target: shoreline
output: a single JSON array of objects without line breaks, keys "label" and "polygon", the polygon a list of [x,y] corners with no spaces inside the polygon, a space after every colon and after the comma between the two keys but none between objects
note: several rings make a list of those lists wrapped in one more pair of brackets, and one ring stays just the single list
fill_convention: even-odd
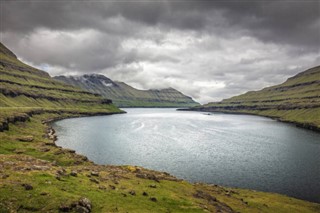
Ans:
[{"label": "shoreline", "polygon": [[[276,212],[280,210],[284,212],[294,212],[299,209],[303,212],[316,212],[320,207],[320,203],[300,199],[281,194],[222,186],[186,181],[175,177],[166,172],[147,169],[143,167],[126,165],[122,166],[110,165],[100,165],[91,161],[84,155],[78,154],[73,150],[57,146],[55,141],[58,137],[51,125],[53,121],[77,117],[86,117],[91,115],[73,115],[69,113],[50,112],[33,116],[27,121],[13,123],[8,132],[0,132],[3,138],[11,137],[4,141],[2,150],[8,153],[0,154],[0,162],[2,182],[0,184],[0,191],[1,197],[0,210],[13,210],[19,208],[42,212],[47,211],[74,211],[84,198],[91,203],[92,212],[111,212],[116,210],[120,212],[144,212],[143,209],[148,209],[152,212],[162,212],[167,209],[173,212],[214,212],[218,211],[227,212],[240,212],[244,210],[255,212],[262,210]],[[28,135],[32,137],[31,141],[20,142],[15,139]],[[13,195],[18,198],[13,201],[9,199]],[[25,145],[29,147],[30,151],[21,148]],[[7,150],[7,145],[16,149]],[[51,206],[46,205],[50,197]],[[26,199],[29,194],[33,195]],[[282,206],[286,202],[286,207]],[[107,113],[111,115],[116,113]]]},{"label": "shoreline", "polygon": [[[193,185],[196,184],[209,185],[235,189],[236,188],[240,190],[245,190],[256,191],[265,193],[269,193],[278,194],[284,196],[292,197],[292,198],[302,200],[308,202],[320,204],[320,202],[317,202],[300,198],[291,196],[289,195],[276,192],[272,191],[261,191],[256,189],[246,188],[236,187],[228,185],[218,185],[214,183],[210,183],[194,181],[191,181],[184,179],[177,178],[177,177],[166,171],[163,171],[155,170],[151,168],[146,168],[142,166],[133,165],[129,164],[129,165],[125,164],[125,165],[104,164],[99,164],[91,160],[85,155],[80,154],[73,150],[74,151],[76,155],[83,156],[88,159],[88,161],[93,163],[94,165],[101,166],[117,166],[115,167],[130,166],[137,167],[148,170],[156,172],[165,173],[180,181],[186,181]],[[51,124],[54,122],[61,120],[72,118],[83,117],[87,117],[100,116],[102,115],[95,115],[91,116],[82,116],[68,117],[53,119],[44,123],[49,126],[47,127],[53,130],[53,134],[48,133],[49,138],[50,136],[54,138],[53,143],[54,143],[56,147],[60,147],[64,150],[71,150],[68,148],[62,147],[57,145],[54,141],[57,141],[58,135],[56,135],[56,131],[55,130],[52,126]],[[248,115],[266,117],[275,120],[275,118],[247,113],[235,113],[229,112],[231,113],[218,112],[220,113],[227,114],[231,114]],[[196,111],[194,110],[186,110],[176,109],[179,111]],[[122,113],[112,113],[115,114],[124,114]],[[291,124],[289,122],[285,122],[283,123],[287,123]],[[197,111],[200,112],[205,112],[203,111]],[[113,114],[109,114],[107,115],[111,115]]]},{"label": "shoreline", "polygon": [[294,125],[296,127],[309,130],[311,131],[320,133],[320,127],[310,124],[306,123],[303,123],[292,121],[281,119],[280,117],[276,116],[261,115],[259,114],[247,112],[236,112],[224,111],[206,110],[198,109],[200,110],[195,109],[185,108],[178,108],[177,111],[187,111],[202,112],[206,112],[219,113],[228,114],[243,115],[247,115],[258,116],[268,118],[281,122]]}]

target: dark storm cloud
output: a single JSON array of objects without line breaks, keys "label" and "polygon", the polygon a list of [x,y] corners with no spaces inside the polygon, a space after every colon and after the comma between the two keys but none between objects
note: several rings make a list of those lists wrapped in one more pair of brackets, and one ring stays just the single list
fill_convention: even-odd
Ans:
[{"label": "dark storm cloud", "polygon": [[159,88],[169,86],[179,89],[203,102],[230,96],[249,90],[278,83],[304,69],[320,63],[320,1],[275,1],[204,1],[198,0],[160,1],[25,1],[1,1],[1,41],[25,61],[46,70],[52,75],[63,74],[78,74],[92,72],[104,73],[113,79],[125,81],[141,88]]},{"label": "dark storm cloud", "polygon": [[[27,33],[38,27],[45,27],[50,29],[65,30],[88,28],[98,29],[102,31],[106,30],[111,31],[104,23],[109,17],[121,16],[130,20],[153,26],[161,24],[171,28],[175,28],[193,30],[214,31],[217,25],[221,25],[225,28],[232,27],[248,31],[247,33],[256,37],[266,42],[277,42],[295,45],[300,45],[315,49],[319,46],[320,28],[320,2],[316,0],[314,1],[285,1],[152,1],[154,2],[142,1],[99,2],[93,1],[50,2],[30,1],[12,1],[2,3],[2,31],[10,31]],[[214,19],[217,12],[223,13],[223,18],[219,23],[215,23]]]}]

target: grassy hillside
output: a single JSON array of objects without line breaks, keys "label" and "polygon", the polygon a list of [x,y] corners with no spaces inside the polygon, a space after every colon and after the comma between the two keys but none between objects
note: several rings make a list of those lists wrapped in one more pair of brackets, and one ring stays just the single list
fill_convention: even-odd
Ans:
[{"label": "grassy hillside", "polygon": [[300,126],[316,130],[320,130],[320,65],[300,73],[281,84],[274,86],[265,88],[259,91],[251,91],[244,94],[227,99],[220,102],[215,102],[193,108],[192,110],[225,112],[236,113],[245,113],[254,114],[277,118],[283,121],[292,122]]},{"label": "grassy hillside", "polygon": [[16,119],[26,119],[35,113],[40,113],[44,111],[62,111],[72,113],[92,114],[96,113],[101,114],[107,114],[119,112],[121,111],[113,105],[112,105],[110,100],[104,99],[101,96],[92,94],[72,86],[67,85],[53,79],[45,72],[34,68],[23,63],[17,59],[15,55],[2,44],[0,42],[0,72],[1,76],[0,81],[0,105],[1,109],[0,116],[0,130],[7,129],[8,127],[8,123],[12,122]]},{"label": "grassy hillside", "polygon": [[153,171],[133,166],[126,166],[96,165],[85,157],[76,153],[72,150],[62,148],[55,145],[56,137],[53,130],[47,122],[56,119],[86,115],[107,114],[121,112],[115,107],[100,97],[70,86],[52,80],[47,73],[40,71],[22,63],[6,48],[1,44],[1,74],[0,81],[1,89],[0,112],[2,123],[0,134],[0,212],[164,212],[320,212],[320,204],[312,203],[277,194],[258,192],[249,190],[228,188],[214,185],[192,184],[174,177],[166,173]]},{"label": "grassy hillside", "polygon": [[172,88],[163,89],[159,90],[139,90],[132,87],[122,82],[115,82],[103,75],[93,74],[92,75],[74,76],[58,76],[54,78],[68,84],[73,85],[88,91],[99,94],[106,98],[112,99],[114,104],[120,107],[193,107],[199,104],[191,99],[193,98],[187,96],[176,90]]}]

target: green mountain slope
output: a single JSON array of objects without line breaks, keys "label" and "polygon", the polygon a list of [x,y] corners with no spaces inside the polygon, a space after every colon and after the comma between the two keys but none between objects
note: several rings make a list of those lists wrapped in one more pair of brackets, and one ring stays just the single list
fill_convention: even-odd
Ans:
[{"label": "green mountain slope", "polygon": [[21,117],[27,117],[34,113],[51,110],[56,111],[66,111],[76,113],[88,114],[99,113],[107,113],[119,112],[121,111],[111,104],[111,101],[103,98],[99,95],[95,95],[72,86],[60,82],[53,79],[45,72],[34,68],[25,64],[18,60],[16,56],[1,43],[0,44],[0,72],[1,76],[0,81],[0,105],[1,109],[0,118],[0,130],[4,128],[8,128],[8,122],[13,121],[16,119],[24,119]]},{"label": "green mountain slope", "polygon": [[140,167],[130,166],[97,165],[90,161],[84,156],[77,154],[74,150],[64,149],[55,145],[56,136],[53,129],[46,123],[51,120],[77,116],[117,113],[121,110],[110,104],[108,100],[54,80],[46,73],[31,67],[17,60],[14,54],[1,44],[0,73],[1,98],[0,103],[0,115],[2,120],[0,132],[0,212],[131,212],[277,212],[320,212],[320,204],[300,200],[277,194],[238,189],[202,184],[192,184],[174,177],[164,172],[151,171]]},{"label": "green mountain slope", "polygon": [[261,115],[276,118],[283,121],[295,123],[300,126],[316,130],[320,130],[320,65],[300,73],[290,78],[283,83],[275,86],[265,88],[259,91],[251,91],[244,94],[227,99],[220,102],[215,102],[193,108],[192,110],[219,112],[241,113],[245,113]]},{"label": "green mountain slope", "polygon": [[77,86],[83,89],[91,92],[100,94],[104,97],[112,100],[114,104],[120,107],[190,107],[198,105],[198,102],[193,101],[191,97],[186,96],[180,92],[172,88],[170,88],[159,90],[139,90],[132,87],[122,82],[115,82],[108,78],[103,75],[91,74],[92,75],[74,76],[59,76],[53,77],[56,79],[68,84],[72,85]]}]

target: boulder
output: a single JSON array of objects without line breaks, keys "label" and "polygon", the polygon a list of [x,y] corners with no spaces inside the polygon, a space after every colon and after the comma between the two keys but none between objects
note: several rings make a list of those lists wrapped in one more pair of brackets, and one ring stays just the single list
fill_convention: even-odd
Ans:
[{"label": "boulder", "polygon": [[151,197],[150,200],[154,202],[157,202],[157,199],[155,197]]},{"label": "boulder", "polygon": [[137,195],[135,194],[137,193],[133,190],[129,191],[129,194],[133,196]]},{"label": "boulder", "polygon": [[78,203],[79,205],[80,206],[85,208],[89,211],[87,212],[91,212],[92,206],[91,201],[87,198],[83,197],[85,198],[81,198]]},{"label": "boulder", "polygon": [[30,135],[26,136],[21,136],[17,138],[18,141],[25,142],[32,142],[34,139],[34,137]]},{"label": "boulder", "polygon": [[24,183],[24,184],[21,185],[26,189],[24,190],[31,190],[34,188],[29,184]]},{"label": "boulder", "polygon": [[77,176],[77,172],[76,171],[72,171],[71,170],[70,175],[76,177]]},{"label": "boulder", "polygon": [[99,172],[92,171],[90,174],[93,176],[94,176],[98,177],[99,176]]}]

